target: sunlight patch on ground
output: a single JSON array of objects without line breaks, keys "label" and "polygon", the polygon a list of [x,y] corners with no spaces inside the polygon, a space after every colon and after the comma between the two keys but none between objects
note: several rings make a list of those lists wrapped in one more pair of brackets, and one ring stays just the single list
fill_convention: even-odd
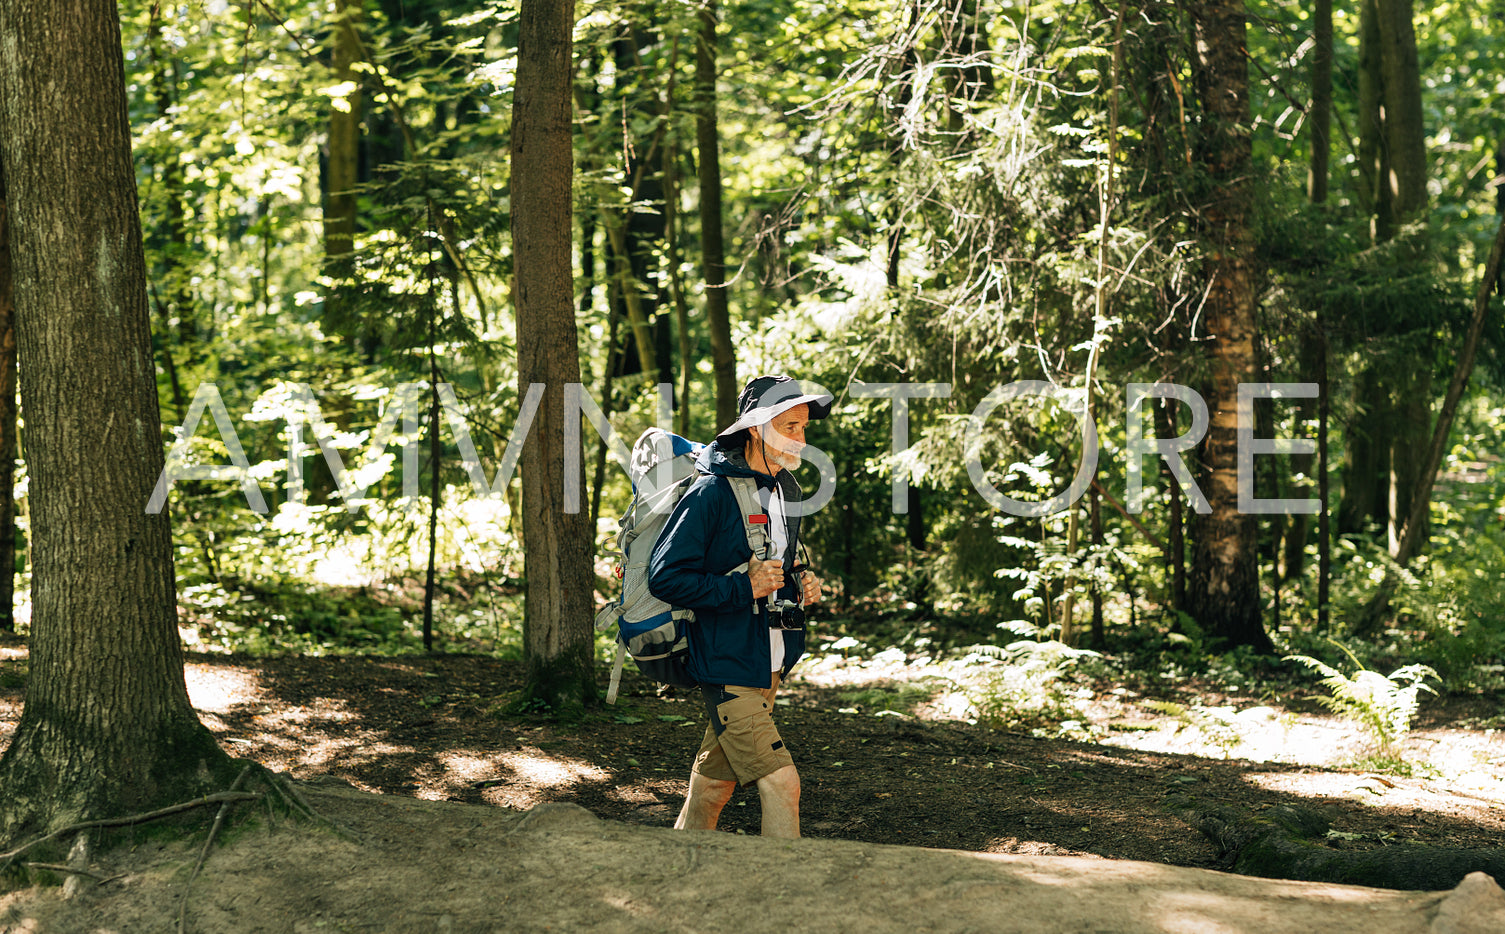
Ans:
[{"label": "sunlight patch on ground", "polygon": [[[416,750],[410,746],[402,746],[372,741],[369,735],[337,739],[325,739],[317,743],[281,740],[261,733],[254,739],[264,747],[257,757],[272,761],[276,769],[302,774],[324,774],[337,769],[344,775],[360,764],[395,756],[415,754]],[[276,747],[284,751],[280,754],[268,752],[265,747]]]},{"label": "sunlight patch on ground", "polygon": [[443,766],[447,779],[462,783],[471,783],[494,777],[497,771],[495,761],[472,753],[453,752],[439,756],[439,762]]},{"label": "sunlight patch on ground", "polygon": [[568,785],[583,781],[606,781],[610,776],[606,771],[582,760],[564,760],[547,756],[515,752],[507,752],[497,756],[496,761],[508,768],[525,780],[548,786]]},{"label": "sunlight patch on ground", "polygon": [[639,805],[649,805],[663,803],[658,795],[644,788],[627,785],[619,785],[607,793],[607,797],[627,803]]},{"label": "sunlight patch on ground", "polygon": [[1099,738],[1100,744],[1149,752],[1176,753],[1311,766],[1328,766],[1355,759],[1366,751],[1366,741],[1348,724],[1335,718],[1282,716],[1272,707],[1252,706],[1243,710],[1233,711],[1225,718],[1194,711],[1192,724],[1166,716],[1154,721],[1153,729],[1109,733]]},{"label": "sunlight patch on ground", "polygon": [[548,788],[567,786],[581,782],[603,782],[609,780],[611,774],[583,760],[554,758],[540,753],[518,752],[504,752],[486,759],[488,778],[504,775],[509,771],[519,779],[516,786],[502,778],[498,784],[482,789],[483,798],[490,804],[519,809],[528,809],[549,798],[534,794],[525,787],[531,783]]},{"label": "sunlight patch on ground", "polygon": [[256,725],[264,727],[286,724],[302,725],[320,722],[342,722],[359,719],[360,715],[345,709],[347,702],[342,699],[320,698],[321,703],[316,707],[298,706],[275,712],[267,711],[259,714],[254,718]]},{"label": "sunlight patch on ground", "polygon": [[[468,750],[459,750],[438,756],[439,769],[425,768],[420,770],[428,776],[424,783],[436,786],[419,790],[417,797],[433,800],[446,800],[455,786],[483,783],[482,791],[488,801],[510,807],[527,808],[545,799],[523,791],[521,786],[563,787],[582,782],[605,782],[611,774],[583,760],[557,758],[539,752],[521,751],[486,754]],[[436,771],[440,773],[434,782]]]},{"label": "sunlight patch on ground", "polygon": [[848,657],[834,653],[814,657],[804,660],[791,678],[791,682],[803,682],[815,687],[853,686],[883,679],[910,680],[935,672],[935,665],[924,657],[910,662],[902,649],[892,648],[876,654],[870,658]]},{"label": "sunlight patch on ground", "polygon": [[222,714],[230,713],[235,706],[256,700],[260,696],[261,686],[257,675],[245,669],[195,663],[185,665],[185,677],[191,703],[196,710]]},{"label": "sunlight patch on ground", "polygon": [[1483,731],[1442,729],[1412,733],[1406,744],[1407,752],[1440,772],[1452,790],[1486,798],[1505,807],[1505,735],[1493,729]]},{"label": "sunlight patch on ground", "polygon": [[[1431,783],[1420,780],[1374,774],[1344,773],[1264,772],[1245,775],[1244,780],[1266,790],[1304,797],[1324,797],[1350,800],[1379,807],[1424,810],[1456,816],[1460,803],[1453,793],[1457,789],[1435,790]],[[1480,811],[1505,809],[1505,797],[1489,801],[1481,796],[1476,799]]]}]

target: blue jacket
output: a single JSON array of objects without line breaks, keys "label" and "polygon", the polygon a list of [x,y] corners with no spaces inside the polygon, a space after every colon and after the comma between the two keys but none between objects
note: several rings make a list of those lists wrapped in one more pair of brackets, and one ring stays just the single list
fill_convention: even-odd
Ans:
[{"label": "blue jacket", "polygon": [[[755,608],[747,572],[726,573],[749,560],[751,552],[729,476],[755,477],[763,497],[781,487],[786,504],[800,501],[800,490],[794,478],[784,469],[775,478],[752,470],[739,450],[723,450],[718,440],[702,450],[696,465],[701,474],[674,508],[655,545],[649,562],[649,590],[668,604],[694,609],[697,619],[688,626],[691,675],[702,683],[764,688],[772,686],[769,629],[762,600]],[[788,517],[788,547],[783,557],[786,582],[776,596],[797,601],[799,589],[791,570],[797,553],[798,516]],[[786,676],[805,650],[804,630],[785,630],[782,675]]]}]

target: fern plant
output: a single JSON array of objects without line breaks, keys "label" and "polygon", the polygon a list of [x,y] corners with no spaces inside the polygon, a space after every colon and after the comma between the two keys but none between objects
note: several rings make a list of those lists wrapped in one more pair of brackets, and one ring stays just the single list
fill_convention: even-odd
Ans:
[{"label": "fern plant", "polygon": [[1057,641],[1039,642],[1020,640],[1003,647],[985,644],[972,646],[953,670],[952,680],[974,709],[979,723],[997,729],[1029,729],[1040,735],[1058,736],[1068,724],[1076,724],[1069,732],[1087,732],[1078,698],[1067,682],[1068,674],[1083,660],[1100,657],[1097,652],[1069,647]]},{"label": "fern plant", "polygon": [[1330,696],[1318,699],[1325,707],[1363,727],[1376,744],[1381,759],[1398,759],[1398,746],[1408,732],[1417,709],[1419,691],[1436,692],[1424,682],[1427,677],[1440,679],[1436,672],[1426,665],[1414,664],[1397,669],[1387,676],[1365,668],[1345,646],[1337,645],[1354,663],[1356,671],[1350,676],[1314,658],[1299,655],[1287,656],[1287,660],[1297,661],[1323,674],[1322,684],[1330,690]]}]

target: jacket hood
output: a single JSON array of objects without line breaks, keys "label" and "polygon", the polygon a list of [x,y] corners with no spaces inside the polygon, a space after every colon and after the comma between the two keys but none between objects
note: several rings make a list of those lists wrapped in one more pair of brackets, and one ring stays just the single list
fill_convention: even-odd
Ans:
[{"label": "jacket hood", "polygon": [[744,452],[740,446],[724,446],[721,438],[703,447],[696,461],[696,468],[700,473],[729,477],[753,477],[760,487],[772,488],[776,486],[782,487],[786,496],[799,496],[800,486],[788,470],[781,470],[775,477],[753,470],[747,463]]},{"label": "jacket hood", "polygon": [[746,461],[744,452],[737,446],[724,447],[720,438],[701,449],[696,461],[696,467],[700,472],[720,476],[761,477],[772,479],[751,469]]}]

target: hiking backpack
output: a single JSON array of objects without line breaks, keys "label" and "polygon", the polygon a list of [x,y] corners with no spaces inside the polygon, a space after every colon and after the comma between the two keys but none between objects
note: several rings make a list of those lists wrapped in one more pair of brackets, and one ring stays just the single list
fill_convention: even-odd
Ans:
[{"label": "hiking backpack", "polygon": [[[626,656],[630,656],[645,675],[661,683],[689,688],[697,683],[689,676],[687,626],[695,620],[693,609],[672,606],[654,596],[649,589],[649,560],[656,542],[674,507],[697,478],[696,460],[704,446],[655,427],[643,432],[633,446],[628,470],[633,490],[633,501],[620,521],[616,552],[622,594],[597,614],[595,627],[602,632],[617,625],[617,649],[606,700],[615,704]],[[754,555],[763,556],[773,545],[755,482],[751,477],[727,477],[737,499],[748,543]],[[727,573],[747,570],[745,563]]]}]

